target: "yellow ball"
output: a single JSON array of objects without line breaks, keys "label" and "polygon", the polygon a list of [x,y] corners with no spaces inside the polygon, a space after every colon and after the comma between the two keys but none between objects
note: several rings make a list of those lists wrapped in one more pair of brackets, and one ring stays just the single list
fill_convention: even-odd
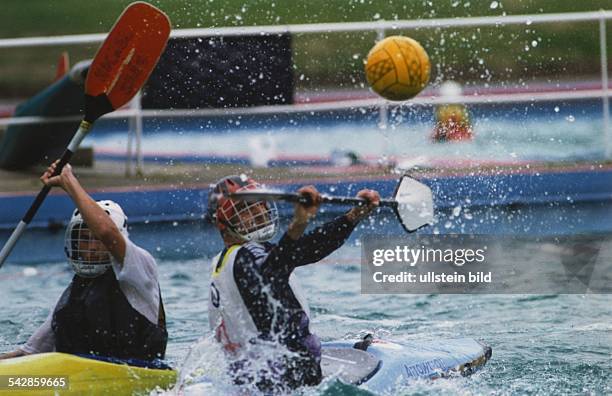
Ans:
[{"label": "yellow ball", "polygon": [[410,38],[402,36],[390,36],[379,42],[371,49],[367,57],[365,67],[366,77],[369,84],[376,93],[390,100],[400,101],[409,99],[415,96],[423,90],[429,81],[431,68],[429,58],[423,47],[416,41]]}]

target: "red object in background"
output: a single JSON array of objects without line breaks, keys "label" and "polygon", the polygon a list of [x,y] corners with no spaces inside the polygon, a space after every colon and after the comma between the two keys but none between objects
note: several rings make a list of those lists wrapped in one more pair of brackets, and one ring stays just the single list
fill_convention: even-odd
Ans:
[{"label": "red object in background", "polygon": [[439,106],[436,112],[436,124],[431,138],[435,142],[462,141],[471,140],[473,137],[473,131],[467,108],[463,105],[457,104]]},{"label": "red object in background", "polygon": [[57,68],[55,77],[53,81],[56,81],[63,77],[69,71],[70,67],[69,55],[68,52],[64,51],[65,52],[62,52],[58,60]]}]

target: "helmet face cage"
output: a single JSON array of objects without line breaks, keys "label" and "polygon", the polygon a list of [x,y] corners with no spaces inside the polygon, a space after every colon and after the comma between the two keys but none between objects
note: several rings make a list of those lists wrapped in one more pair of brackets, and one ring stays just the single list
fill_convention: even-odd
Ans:
[{"label": "helmet face cage", "polygon": [[[68,260],[76,274],[82,277],[91,278],[101,275],[109,269],[114,259],[104,244],[95,237],[84,222],[81,214],[77,208],[73,213],[65,233],[65,240],[64,249]],[[126,238],[128,237],[127,222],[127,218],[119,205],[112,201],[106,200],[96,202],[109,216],[120,232]]]},{"label": "helmet face cage", "polygon": [[[249,202],[247,201],[236,201],[228,198],[220,207],[221,216],[226,222],[231,232],[245,241],[265,242],[273,238],[276,233],[279,218],[277,208],[274,202],[262,201]],[[242,191],[259,187],[257,184],[251,185],[239,189],[236,191]]]},{"label": "helmet face cage", "polygon": [[273,238],[278,227],[278,212],[274,202],[260,201],[251,202],[231,199],[227,196],[231,193],[247,190],[257,189],[262,186],[242,174],[241,176],[228,176],[217,183],[210,191],[208,209],[209,217],[215,220],[217,226],[221,232],[225,231],[243,241],[265,242]]},{"label": "helmet face cage", "polygon": [[106,247],[98,240],[88,228],[86,224],[81,221],[73,223],[67,230],[67,237],[70,248],[67,251],[68,260],[77,274],[83,277],[95,277],[100,275],[107,271],[110,267],[112,258],[110,253]]}]

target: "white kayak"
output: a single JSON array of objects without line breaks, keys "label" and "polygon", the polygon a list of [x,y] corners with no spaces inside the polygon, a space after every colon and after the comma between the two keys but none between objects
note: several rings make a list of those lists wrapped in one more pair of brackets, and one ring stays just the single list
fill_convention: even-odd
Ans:
[{"label": "white kayak", "polygon": [[394,342],[374,339],[360,342],[362,349],[355,349],[355,342],[347,341],[325,343],[322,354],[322,369],[325,377],[335,377],[348,384],[359,385],[366,389],[376,393],[384,393],[392,391],[395,387],[405,385],[416,379],[433,379],[456,375],[466,376],[471,374],[484,366],[492,354],[492,350],[489,346],[470,338],[461,339],[443,339],[431,341]]},{"label": "white kayak", "polygon": [[[321,365],[324,377],[336,379],[344,383],[354,385],[378,394],[391,393],[395,387],[406,385],[417,379],[434,379],[455,376],[467,376],[483,367],[492,355],[492,348],[471,338],[453,339],[442,339],[430,341],[393,342],[367,337],[362,340],[327,342],[323,344]],[[209,377],[203,376],[192,381],[190,385],[182,388],[182,395],[198,395],[208,393],[215,389]]]}]

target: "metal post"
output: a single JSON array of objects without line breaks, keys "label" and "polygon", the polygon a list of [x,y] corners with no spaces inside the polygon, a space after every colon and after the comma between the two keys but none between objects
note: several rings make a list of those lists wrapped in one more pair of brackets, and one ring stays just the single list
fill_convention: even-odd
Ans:
[{"label": "metal post", "polygon": [[134,98],[135,108],[134,107],[135,113],[134,117],[135,127],[136,149],[136,174],[142,177],[143,173],[143,165],[142,142],[142,138],[143,124],[141,110],[141,91],[138,91]]},{"label": "metal post", "polygon": [[[379,107],[379,128],[384,129],[386,129],[388,124],[388,107],[386,103]],[[385,37],[385,30],[384,28],[380,28],[376,30],[377,34],[377,42],[383,40]]]},{"label": "metal post", "polygon": [[[133,151],[133,146],[134,132],[136,128],[136,122],[135,117],[130,117],[128,120],[127,146],[126,152],[125,173],[126,177],[130,177],[132,173]],[[135,99],[134,97],[130,103],[130,108],[135,109]]]},{"label": "metal post", "polygon": [[607,48],[606,31],[606,20],[604,16],[599,19],[601,67],[601,81],[603,93],[603,124],[604,132],[605,154],[605,158],[607,159],[611,157],[612,153],[610,130],[610,114],[609,99],[608,76]]}]

